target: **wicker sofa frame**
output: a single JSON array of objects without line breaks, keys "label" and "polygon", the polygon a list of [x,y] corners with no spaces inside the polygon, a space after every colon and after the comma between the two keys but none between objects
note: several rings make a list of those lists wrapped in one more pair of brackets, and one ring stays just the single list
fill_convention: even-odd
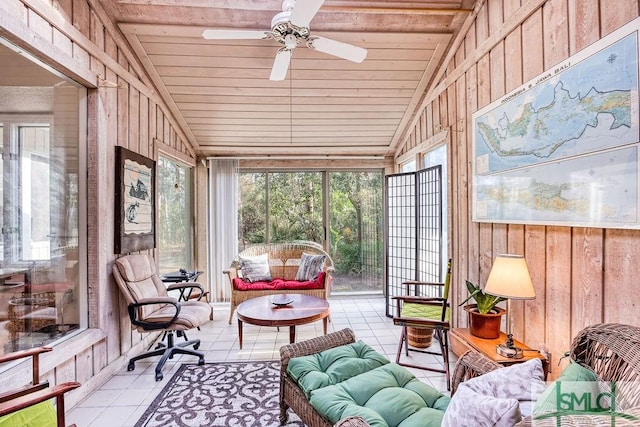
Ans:
[{"label": "wicker sofa frame", "polygon": [[[634,409],[623,411],[637,419],[615,418],[615,426],[637,426],[640,418],[640,327],[620,324],[598,324],[584,328],[574,339],[571,346],[570,356],[576,362],[593,370],[601,381],[615,381],[632,388],[625,390],[626,405]],[[463,381],[503,367],[477,352],[467,351],[456,363],[452,380],[452,396]],[[560,420],[553,418],[534,420],[529,417],[523,420],[518,426],[554,427],[558,425],[567,426],[597,426],[612,425],[607,412],[595,415],[563,415]],[[337,423],[335,427],[365,427],[370,426],[364,419],[357,417],[348,417]]]},{"label": "wicker sofa frame", "polygon": [[[325,350],[343,345],[347,345],[356,341],[355,333],[349,328],[344,329],[304,341],[283,346],[280,349],[281,366],[280,379],[280,424],[285,424],[288,418],[287,409],[293,410],[307,426],[314,427],[330,427],[333,425],[329,421],[317,412],[309,403],[304,393],[286,372],[289,361],[293,358],[318,353]],[[348,426],[345,423],[343,427]]]},{"label": "wicker sofa frame", "polygon": [[[229,323],[231,325],[234,312],[239,304],[250,299],[267,295],[294,293],[313,296],[327,300],[330,293],[331,275],[333,268],[333,261],[327,252],[323,250],[322,246],[314,242],[297,242],[290,242],[253,245],[245,249],[237,255],[229,268],[223,271],[228,277],[231,290],[231,297]],[[253,256],[268,254],[270,266],[271,277],[294,281],[303,252],[308,254],[319,255],[325,255],[326,259],[323,270],[326,274],[323,288],[318,289],[282,290],[234,290],[233,279],[241,276],[240,257]]]}]

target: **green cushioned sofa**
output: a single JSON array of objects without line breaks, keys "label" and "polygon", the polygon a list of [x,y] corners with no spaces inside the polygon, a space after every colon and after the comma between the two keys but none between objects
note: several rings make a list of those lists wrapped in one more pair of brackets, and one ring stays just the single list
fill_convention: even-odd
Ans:
[{"label": "green cushioned sofa", "polygon": [[330,426],[347,417],[356,416],[366,419],[369,425],[377,427],[424,427],[439,426],[450,399],[432,387],[421,382],[408,370],[388,360],[362,341],[356,341],[354,333],[349,328],[306,341],[281,347],[280,420],[284,425],[288,417],[286,409],[290,408],[309,426]]},{"label": "green cushioned sofa", "polygon": [[[517,426],[553,427],[558,426],[640,426],[640,327],[624,324],[604,323],[586,327],[576,335],[571,345],[570,355],[572,362],[540,397],[534,408],[534,414],[523,419]],[[452,396],[464,381],[503,367],[477,352],[468,351],[457,361],[452,380]],[[557,400],[558,396],[553,391],[560,389],[558,383],[562,383],[562,392],[572,394],[578,397],[591,396],[614,393],[616,400],[610,399],[607,410],[564,410]],[[373,425],[363,416],[349,416],[336,423],[334,427],[367,427]],[[615,384],[615,393],[611,387]]]}]

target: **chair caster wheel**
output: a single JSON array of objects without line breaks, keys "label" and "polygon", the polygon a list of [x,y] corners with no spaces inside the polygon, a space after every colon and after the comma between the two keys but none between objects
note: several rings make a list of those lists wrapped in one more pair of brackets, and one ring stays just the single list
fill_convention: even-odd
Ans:
[{"label": "chair caster wheel", "polygon": [[161,373],[156,373],[155,378],[156,381],[161,381],[163,378],[163,374]]},{"label": "chair caster wheel", "polygon": [[132,371],[136,368],[135,367],[134,363],[129,363],[127,367],[127,371]]},{"label": "chair caster wheel", "polygon": [[204,365],[205,363],[204,357],[202,358],[200,358],[198,364],[199,365]]},{"label": "chair caster wheel", "polygon": [[200,346],[200,344],[198,343],[196,344],[194,344],[193,348],[196,350],[198,350]]}]

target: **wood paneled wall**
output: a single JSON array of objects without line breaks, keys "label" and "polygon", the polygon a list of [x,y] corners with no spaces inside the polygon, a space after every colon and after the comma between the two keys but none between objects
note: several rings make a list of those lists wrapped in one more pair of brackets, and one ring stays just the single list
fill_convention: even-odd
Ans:
[{"label": "wood paneled wall", "polygon": [[[44,358],[41,369],[52,382],[75,380],[84,384],[79,392],[71,393],[68,404],[72,404],[123,366],[128,359],[127,352],[139,352],[144,346],[141,334],[132,331],[124,302],[121,298],[111,275],[111,267],[115,258],[114,251],[114,146],[119,145],[153,159],[163,147],[173,153],[181,153],[195,162],[194,152],[150,82],[124,40],[110,22],[97,0],[1,0],[0,5],[0,35],[21,47],[42,61],[88,87],[88,134],[87,149],[88,177],[87,188],[88,260],[89,330],[65,342]],[[16,375],[29,378],[18,371]]]},{"label": "wood paneled wall", "polygon": [[[455,303],[467,297],[463,280],[485,283],[495,255],[506,252],[525,254],[538,297],[532,301],[512,303],[513,334],[533,347],[546,346],[552,355],[552,377],[558,374],[567,362],[558,365],[559,359],[570,346],[572,337],[586,325],[602,322],[618,322],[639,325],[640,287],[637,281],[640,276],[640,231],[630,230],[476,223],[471,220],[471,114],[638,16],[639,8],[637,0],[486,0],[463,29],[436,80],[436,85],[428,90],[423,115],[416,119],[412,131],[398,151],[398,156],[412,149],[415,144],[426,140],[442,129],[449,129],[452,136],[448,149],[450,169],[449,184],[450,191],[449,208],[451,252],[454,261]],[[458,310],[455,321],[458,326],[467,326],[464,310]]]}]

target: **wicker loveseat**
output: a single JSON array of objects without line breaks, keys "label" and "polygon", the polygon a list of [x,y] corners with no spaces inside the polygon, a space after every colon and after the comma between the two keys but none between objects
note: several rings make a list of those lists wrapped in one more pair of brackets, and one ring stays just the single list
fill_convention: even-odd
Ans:
[{"label": "wicker loveseat", "polygon": [[[333,268],[333,262],[328,253],[323,250],[322,246],[314,242],[298,241],[266,244],[259,244],[248,247],[237,255],[229,268],[224,271],[229,280],[231,291],[231,300],[229,322],[230,324],[237,306],[246,300],[267,295],[294,293],[314,296],[320,298],[327,299],[330,293],[331,275]],[[270,274],[272,278],[286,280],[286,288],[280,288],[271,284],[265,284],[256,290],[251,284],[242,281],[242,275],[240,258],[260,256],[261,255],[268,254]],[[303,286],[296,286],[295,279],[303,253],[311,255],[325,255],[325,262],[319,280],[318,286],[311,288]]]},{"label": "wicker loveseat", "polygon": [[[571,346],[570,355],[573,361],[592,370],[600,382],[606,386],[614,381],[617,386],[617,396],[616,413],[608,412],[581,414],[563,414],[542,419],[525,418],[518,426],[611,426],[640,426],[640,327],[620,324],[597,324],[584,329],[575,337]],[[457,361],[452,381],[452,395],[463,381],[485,374],[502,366],[491,361],[479,353],[468,351]],[[370,426],[364,419],[357,417],[348,417],[337,423],[335,427],[365,427]]]}]

